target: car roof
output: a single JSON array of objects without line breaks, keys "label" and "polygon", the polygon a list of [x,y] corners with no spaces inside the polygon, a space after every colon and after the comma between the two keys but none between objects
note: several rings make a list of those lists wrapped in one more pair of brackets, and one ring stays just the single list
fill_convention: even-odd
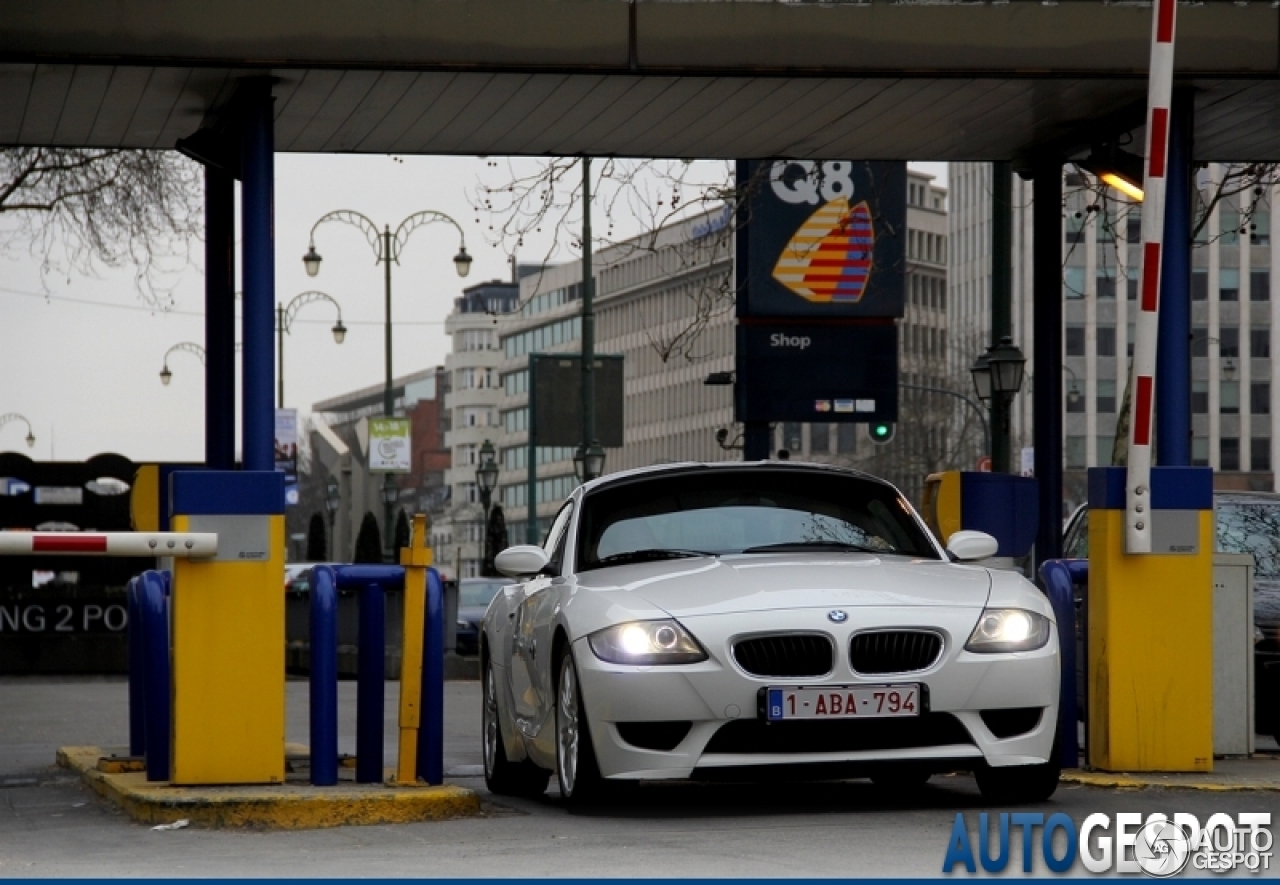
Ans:
[{"label": "car roof", "polygon": [[662,476],[671,476],[709,471],[824,473],[852,477],[874,482],[896,489],[891,483],[879,477],[850,468],[817,462],[782,460],[761,460],[763,461],[676,462],[629,469],[604,475],[583,485],[582,489],[587,492],[617,484]]}]

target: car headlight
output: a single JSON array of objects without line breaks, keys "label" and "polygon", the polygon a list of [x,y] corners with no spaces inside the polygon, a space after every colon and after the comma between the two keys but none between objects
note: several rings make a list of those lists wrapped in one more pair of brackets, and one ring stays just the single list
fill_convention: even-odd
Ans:
[{"label": "car headlight", "polygon": [[681,664],[705,660],[708,656],[694,638],[674,619],[627,622],[600,630],[588,636],[588,643],[593,653],[603,661],[622,664],[645,665]]},{"label": "car headlight", "polygon": [[1256,645],[1262,643],[1265,639],[1265,635],[1261,628],[1255,625],[1254,632],[1254,644]]},{"label": "car headlight", "polygon": [[456,622],[456,627],[463,629],[469,629],[472,627],[471,623],[467,621],[459,618]]},{"label": "car headlight", "polygon": [[1021,609],[986,609],[982,613],[965,647],[969,652],[990,653],[1029,651],[1043,647],[1048,641],[1050,633],[1050,622],[1045,616]]}]

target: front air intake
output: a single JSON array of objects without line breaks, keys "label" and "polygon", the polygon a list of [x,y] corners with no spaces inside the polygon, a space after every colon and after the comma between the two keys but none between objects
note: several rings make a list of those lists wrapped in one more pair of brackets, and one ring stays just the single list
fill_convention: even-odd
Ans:
[{"label": "front air intake", "polygon": [[816,677],[830,673],[833,668],[833,643],[829,637],[819,634],[777,634],[741,639],[733,645],[733,658],[745,672],[752,676],[785,678]]},{"label": "front air intake", "polygon": [[865,675],[876,675],[910,673],[927,669],[937,661],[941,653],[943,644],[941,636],[935,632],[920,630],[883,630],[858,633],[850,641],[850,666],[853,671]]}]

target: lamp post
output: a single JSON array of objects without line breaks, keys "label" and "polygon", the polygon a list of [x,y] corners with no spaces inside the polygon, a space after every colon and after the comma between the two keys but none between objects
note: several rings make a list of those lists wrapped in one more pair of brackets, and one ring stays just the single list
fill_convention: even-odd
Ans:
[{"label": "lamp post", "polygon": [[336,515],[340,500],[340,487],[336,478],[330,474],[326,484],[326,494],[324,505],[327,512],[329,524],[329,561],[337,561],[336,540],[334,534]]},{"label": "lamp post", "polygon": [[205,348],[196,343],[190,341],[177,343],[167,350],[163,358],[162,369],[159,374],[163,385],[168,386],[172,378],[172,373],[168,366],[167,361],[169,355],[178,352],[190,353],[200,361],[201,365],[205,365],[206,353]]},{"label": "lamp post", "polygon": [[[596,435],[594,353],[594,288],[591,221],[590,158],[585,155],[582,159],[583,183],[583,207],[582,310],[581,314],[582,338],[581,344],[583,440],[574,456],[575,473],[582,482],[587,482],[603,474],[605,455]],[[530,501],[530,507],[536,509],[537,501]]]},{"label": "lamp post", "polygon": [[327,301],[337,309],[338,316],[337,321],[331,330],[336,344],[343,343],[347,330],[342,321],[341,307],[335,299],[325,293],[318,291],[307,291],[296,296],[286,305],[278,304],[276,313],[277,353],[278,408],[284,408],[284,336],[290,332],[293,321],[303,306],[320,301]]},{"label": "lamp post", "polygon": [[490,576],[493,571],[493,560],[496,553],[491,547],[488,529],[490,507],[492,494],[497,484],[499,468],[495,460],[495,449],[490,440],[486,439],[479,450],[480,462],[474,474],[483,510],[481,576]]},{"label": "lamp post", "polygon": [[28,433],[25,439],[28,448],[34,447],[36,440],[29,420],[17,413],[7,413],[0,416],[0,427],[12,422],[19,421],[23,422],[28,427]]},{"label": "lamp post", "polygon": [[[465,277],[469,272],[472,260],[465,247],[465,234],[457,221],[445,213],[427,210],[414,213],[405,218],[394,231],[386,224],[381,232],[373,221],[361,213],[350,210],[339,210],[322,215],[313,225],[310,234],[308,251],[302,258],[308,276],[315,277],[319,273],[322,257],[315,249],[315,233],[320,226],[329,222],[339,222],[361,229],[374,253],[375,261],[384,265],[385,321],[385,358],[384,417],[393,417],[394,409],[392,379],[392,322],[391,305],[392,283],[392,263],[398,264],[400,255],[409,237],[417,228],[440,222],[451,224],[460,236],[460,247],[453,260],[458,276]],[[398,488],[389,472],[385,477],[382,493],[385,506],[385,546],[388,561],[394,561],[392,505],[398,497]]]},{"label": "lamp post", "polygon": [[1008,403],[1021,387],[1025,371],[1026,358],[1009,336],[1003,336],[997,344],[978,356],[970,370],[978,397],[990,406],[998,403],[1001,408],[991,408],[992,415],[1000,413],[1001,419],[998,427],[993,427],[994,435],[992,442],[992,468],[994,472],[1010,472],[1009,414]]}]

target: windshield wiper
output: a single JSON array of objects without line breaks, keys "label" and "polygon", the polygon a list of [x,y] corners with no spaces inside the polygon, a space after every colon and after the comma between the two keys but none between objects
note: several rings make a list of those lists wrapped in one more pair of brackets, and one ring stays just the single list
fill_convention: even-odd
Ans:
[{"label": "windshield wiper", "polygon": [[715,556],[715,554],[703,551],[666,548],[651,548],[617,553],[601,558],[595,565],[599,567],[629,563],[709,556]]},{"label": "windshield wiper", "polygon": [[780,552],[839,551],[860,552],[876,554],[895,552],[891,549],[877,549],[866,546],[836,541],[817,540],[813,541],[799,541],[787,542],[751,547],[741,551],[746,554],[755,553]]}]

